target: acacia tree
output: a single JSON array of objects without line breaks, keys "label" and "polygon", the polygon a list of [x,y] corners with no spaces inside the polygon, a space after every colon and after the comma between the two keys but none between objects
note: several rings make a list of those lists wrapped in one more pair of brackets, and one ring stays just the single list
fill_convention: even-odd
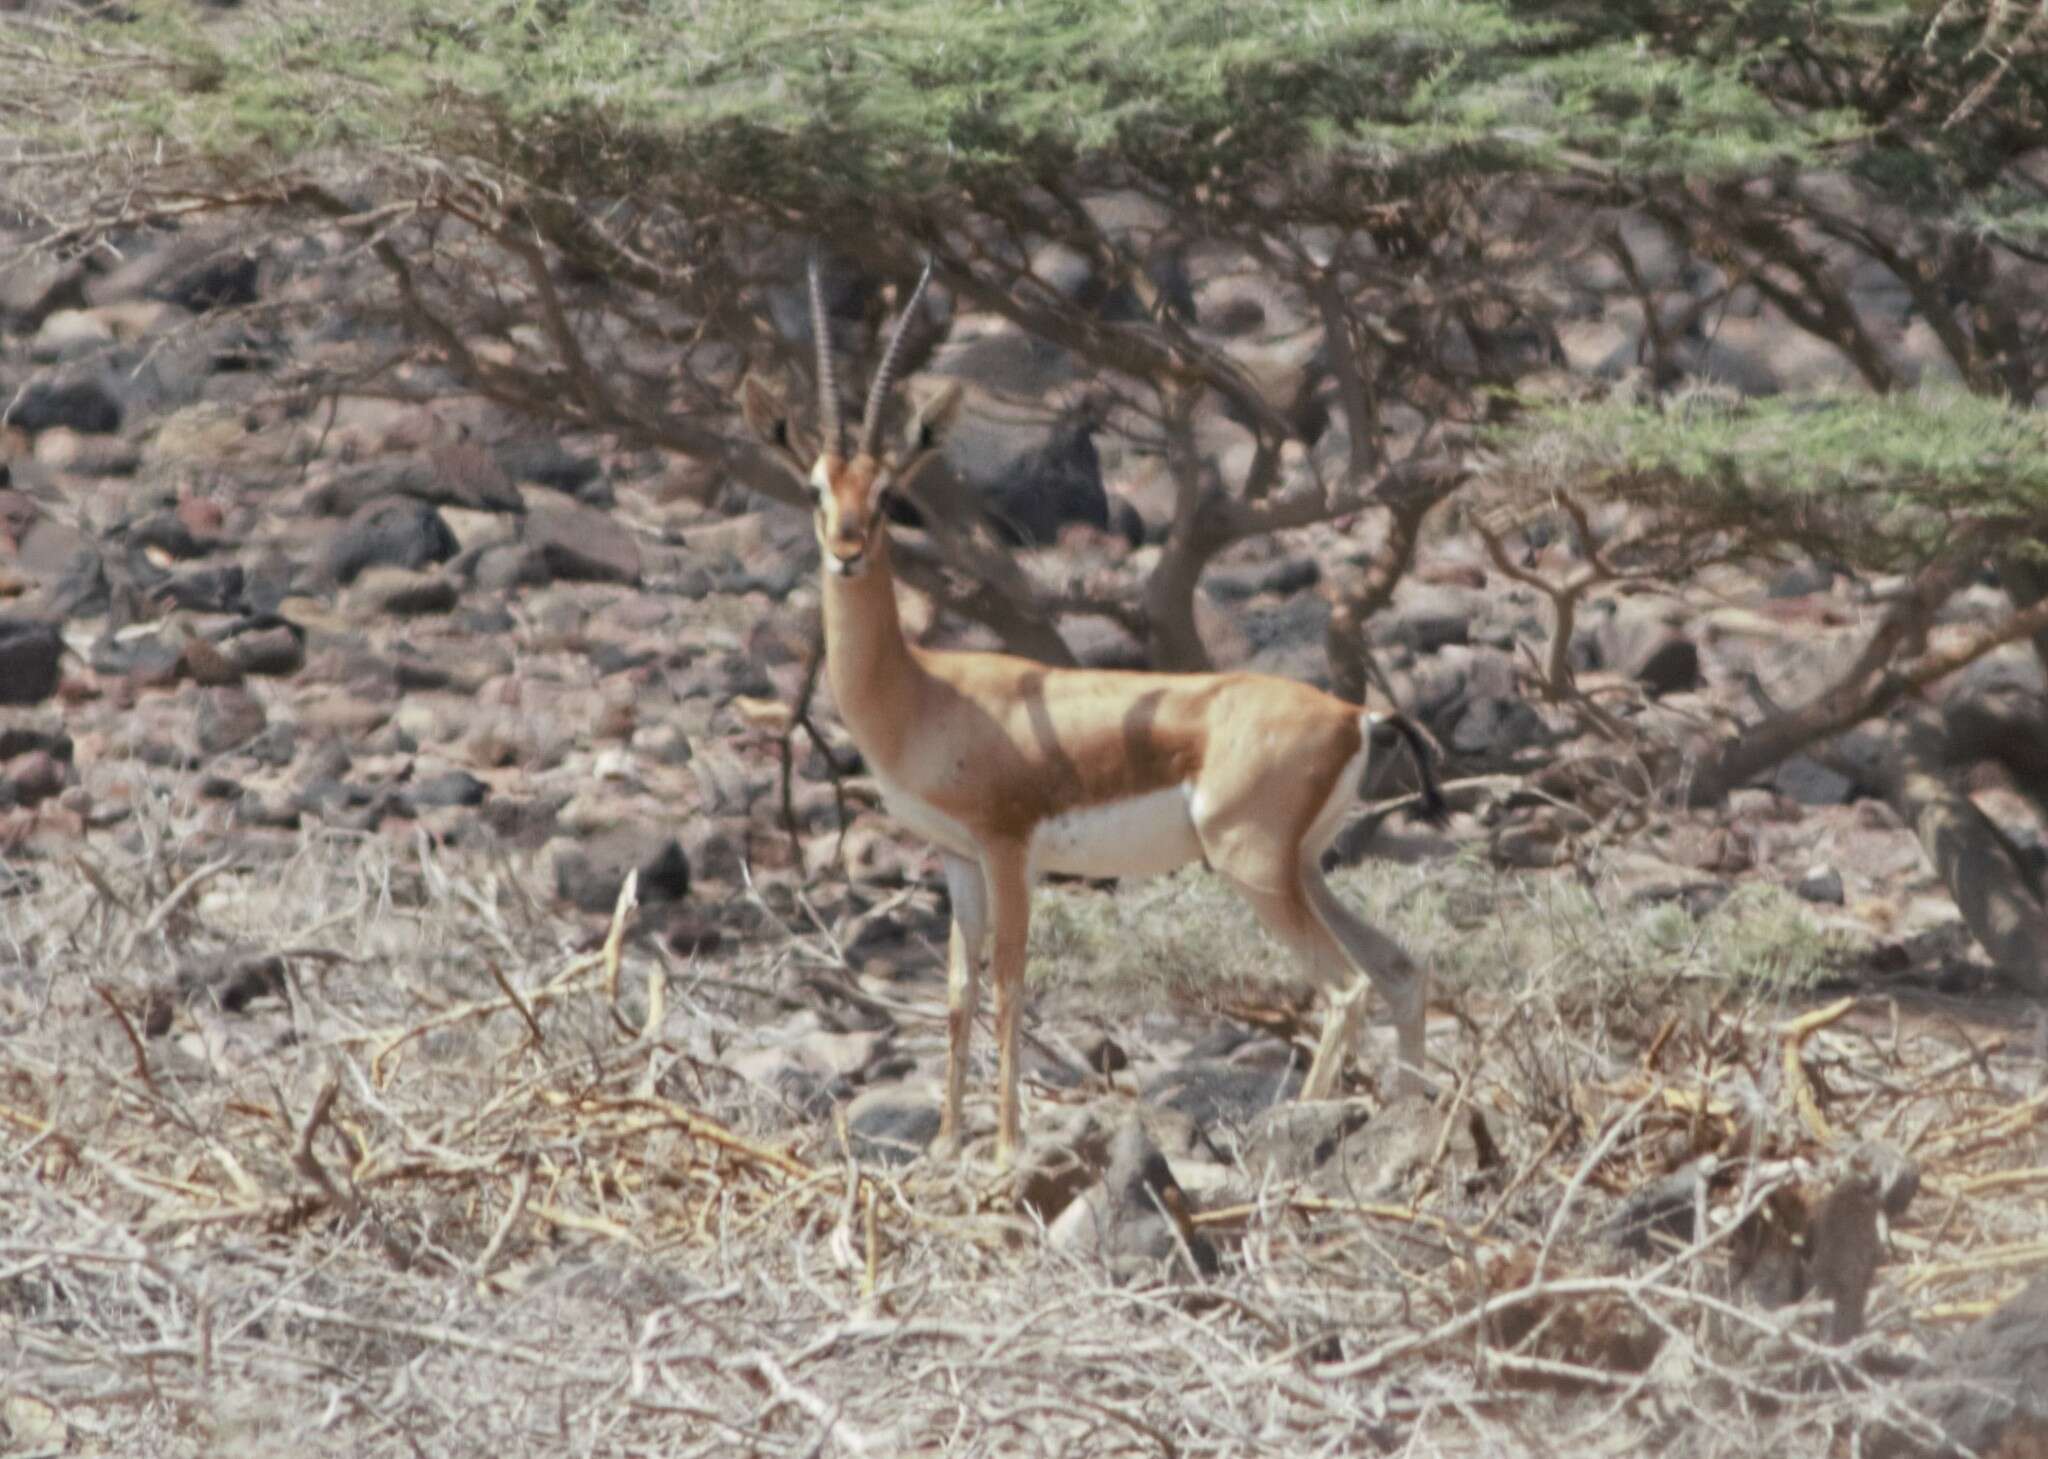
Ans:
[{"label": "acacia tree", "polygon": [[[1708,177],[1795,163],[1811,143],[1713,66],[1671,60],[1646,88],[1629,42],[1592,36],[1560,53],[1555,25],[1482,0],[1412,11],[1310,4],[963,7],[931,0],[849,8],[813,0],[506,4],[460,24],[366,3],[264,16],[167,10],[142,23],[20,30],[15,53],[38,96],[37,133],[14,184],[22,209],[46,208],[45,248],[84,248],[109,231],[234,210],[284,224],[312,217],[364,241],[387,271],[381,305],[460,383],[549,422],[700,456],[771,496],[790,492],[732,420],[738,373],[805,349],[772,329],[767,299],[819,240],[872,276],[905,280],[930,257],[942,293],[996,315],[1054,352],[1073,388],[1105,400],[1120,434],[1164,463],[1176,494],[1162,549],[1101,581],[1062,584],[1033,575],[984,537],[956,532],[904,554],[910,579],[1028,653],[1061,660],[1060,617],[1093,612],[1123,625],[1159,667],[1204,667],[1193,594],[1207,563],[1244,538],[1372,511],[1384,521],[1382,556],[1339,593],[1331,640],[1340,690],[1363,691],[1357,632],[1406,567],[1422,516],[1458,482],[1460,433],[1523,373],[1552,359],[1541,266],[1568,234],[1537,182],[1574,185],[1587,160]],[[1186,259],[1254,278],[1281,315],[1247,339],[1205,316],[1185,287]],[[1078,265],[1080,285],[1047,276],[1048,258]],[[1654,134],[1640,124],[1654,94],[1663,110]]]},{"label": "acacia tree", "polygon": [[[86,250],[113,233],[225,214],[283,229],[314,221],[368,249],[384,280],[359,306],[393,320],[447,381],[562,427],[682,452],[784,501],[791,491],[738,426],[732,402],[744,371],[800,362],[808,344],[775,326],[774,300],[819,245],[868,278],[906,282],[929,257],[944,297],[994,316],[1045,350],[1068,394],[1102,402],[1119,435],[1162,460],[1175,492],[1164,543],[1096,581],[1062,582],[972,530],[905,543],[905,576],[1029,654],[1065,659],[1060,620],[1076,612],[1114,619],[1164,668],[1203,665],[1194,589],[1215,555],[1250,536],[1368,513],[1380,523],[1379,552],[1337,592],[1330,647],[1337,688],[1362,691],[1361,627],[1406,570],[1426,515],[1464,479],[1466,434],[1519,411],[1512,387],[1556,361],[1557,262],[1601,250],[1641,301],[1645,410],[1539,421],[1508,452],[1563,434],[1573,476],[1536,482],[1612,493],[1647,517],[1660,572],[1684,573],[1686,533],[1729,553],[1789,542],[1909,583],[1835,687],[1683,758],[1690,798],[1711,801],[1793,753],[1880,721],[1961,660],[1927,628],[1957,587],[1990,566],[2014,603],[1992,636],[2034,635],[2044,657],[2042,525],[2014,450],[1972,475],[1963,432],[2025,438],[2044,359],[2043,21],[1995,0],[1748,0],[1732,3],[1451,0],[1429,7],[1151,0],[1113,8],[1037,0],[969,7],[929,0],[850,6],[810,0],[513,0],[462,19],[347,0],[303,9],[140,7],[104,21],[83,7],[0,17],[12,81],[7,203],[43,250]],[[1861,387],[1879,396],[1916,383],[1905,336],[1922,327],[1982,414],[1954,401],[1906,418],[1665,410],[1723,311],[1742,293],[1836,351]],[[1800,494],[1821,418],[1894,454],[1832,472],[1828,511]],[[1237,327],[1186,288],[1189,261],[1252,280],[1271,308],[1254,329]],[[1652,227],[1708,286],[1676,286],[1647,265],[1625,224]],[[1882,532],[1842,503],[1897,488],[1911,507]],[[1623,563],[1588,539],[1580,597]],[[1937,550],[1923,526],[1968,522]]]},{"label": "acacia tree", "polygon": [[2048,703],[2002,689],[1935,702],[1929,692],[1996,649],[2048,633],[2048,600],[2012,601],[1963,625],[1942,623],[1957,597],[1995,562],[2040,562],[2038,543],[2048,534],[2048,415],[1948,389],[1897,397],[1850,396],[1741,402],[1711,391],[1649,404],[1611,400],[1545,411],[1501,434],[1529,487],[1561,496],[1583,529],[1591,507],[1616,507],[1656,523],[1662,544],[1680,544],[1688,560],[1820,553],[1842,569],[1887,585],[1854,652],[1787,703],[1753,681],[1751,710],[1740,722],[1686,735],[1633,737],[1609,716],[1602,725],[1694,804],[1714,804],[1800,751],[1820,753],[1889,801],[1915,830],[1978,940],[2009,979],[2035,993],[2048,992],[2048,892],[2016,846],[1968,799],[1961,774],[1979,757],[2002,759],[2018,788],[2047,816]]}]

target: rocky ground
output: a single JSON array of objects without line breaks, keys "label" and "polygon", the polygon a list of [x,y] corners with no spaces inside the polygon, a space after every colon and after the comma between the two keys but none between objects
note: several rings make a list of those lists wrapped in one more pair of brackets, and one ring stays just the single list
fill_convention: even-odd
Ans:
[{"label": "rocky ground", "polygon": [[[816,600],[808,523],[674,458],[542,434],[391,355],[394,340],[325,308],[354,266],[331,238],[250,254],[216,234],[154,241],[110,265],[18,263],[0,283],[0,1090],[14,1246],[0,1245],[0,1309],[19,1322],[4,1429],[32,1452],[259,1450],[273,1413],[333,1449],[368,1453],[459,1432],[525,1451],[547,1430],[725,1452],[1015,1452],[1023,1432],[1107,1453],[1413,1443],[1501,1453],[1558,1422],[1617,1454],[1671,1439],[1715,1399],[1744,1417],[1680,1448],[1934,1431],[1888,1406],[1899,1374],[2039,1367],[2038,1286],[1993,1327],[1950,1339],[2040,1265],[2041,1027],[1998,998],[1912,835],[1839,769],[1797,759],[1717,812],[1612,825],[1489,789],[1558,755],[1571,728],[1517,673],[1548,609],[1455,530],[1438,535],[1371,635],[1398,694],[1444,744],[1463,809],[1440,834],[1364,817],[1340,838],[1338,882],[1438,970],[1431,1045],[1451,1083],[1436,1108],[1358,1100],[1299,1117],[1285,1106],[1314,1014],[1241,914],[1201,879],[1043,892],[1034,947],[1031,1154],[1014,1180],[916,1159],[936,1127],[944,893],[926,852],[892,831],[822,697],[814,736],[793,727]],[[1584,685],[1609,683],[1644,715],[1713,718],[1811,678],[1867,619],[1870,587],[1796,564],[1593,603],[1573,644]],[[1244,547],[1209,576],[1202,609],[1219,661],[1321,678],[1325,580],[1369,548],[1332,529]],[[1020,458],[1093,479],[1106,507],[1093,525],[1025,524],[1068,564],[1142,553],[1160,518],[1146,464],[1065,425],[1021,439],[969,431],[963,468],[1011,491]],[[1986,779],[1978,799],[2022,844],[2041,845],[2024,801]],[[939,369],[996,357],[969,327]],[[1979,667],[2038,685],[2038,665],[2017,653]],[[1082,656],[1113,662],[1131,645],[1090,629]],[[466,1397],[481,1382],[546,1400]],[[638,911],[613,923],[630,872]]]}]

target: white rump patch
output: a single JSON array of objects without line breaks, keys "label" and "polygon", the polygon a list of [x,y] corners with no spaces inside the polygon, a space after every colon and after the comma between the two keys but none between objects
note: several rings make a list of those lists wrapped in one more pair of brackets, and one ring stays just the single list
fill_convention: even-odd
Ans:
[{"label": "white rump patch", "polygon": [[1203,856],[1195,828],[1192,785],[1179,785],[1133,797],[1070,811],[1041,821],[1035,829],[1031,848],[1033,866],[1037,871],[1096,877],[1144,877],[1168,872]]}]

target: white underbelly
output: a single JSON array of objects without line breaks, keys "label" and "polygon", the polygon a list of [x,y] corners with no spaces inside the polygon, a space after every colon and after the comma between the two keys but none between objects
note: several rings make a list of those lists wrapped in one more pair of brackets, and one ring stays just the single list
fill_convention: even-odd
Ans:
[{"label": "white underbelly", "polygon": [[1202,853],[1191,811],[1189,787],[1174,786],[1154,792],[1063,813],[1040,822],[1033,835],[1032,862],[1037,871],[1096,877],[1141,877],[1167,872],[1200,858]]}]

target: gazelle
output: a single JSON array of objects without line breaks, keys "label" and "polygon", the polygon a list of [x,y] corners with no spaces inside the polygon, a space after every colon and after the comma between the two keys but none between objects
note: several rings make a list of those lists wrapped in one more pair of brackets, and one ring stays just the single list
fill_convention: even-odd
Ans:
[{"label": "gazelle", "polygon": [[1326,885],[1318,861],[1352,802],[1373,746],[1401,737],[1420,771],[1425,814],[1439,812],[1441,800],[1417,731],[1401,716],[1378,716],[1300,682],[1249,673],[1178,674],[1057,668],[1001,653],[929,651],[907,641],[898,616],[884,505],[930,464],[961,399],[957,382],[915,411],[904,450],[883,451],[880,420],[930,275],[929,265],[896,321],[873,377],[853,451],[847,451],[817,261],[809,276],[822,442],[813,462],[796,452],[777,396],[751,375],[742,385],[743,416],[810,491],[822,559],[825,666],[837,707],[895,817],[938,848],[950,894],[947,1076],[940,1142],[957,1143],[983,955],[993,962],[1000,1089],[997,1159],[1008,1164],[1020,1140],[1019,1029],[1032,881],[1043,871],[1106,877],[1160,873],[1199,859],[1224,878],[1331,995],[1332,1007],[1302,1097],[1329,1097],[1363,1011],[1368,977],[1392,1006],[1403,1089],[1419,1088],[1424,1058],[1425,974],[1396,942],[1352,913]]}]

